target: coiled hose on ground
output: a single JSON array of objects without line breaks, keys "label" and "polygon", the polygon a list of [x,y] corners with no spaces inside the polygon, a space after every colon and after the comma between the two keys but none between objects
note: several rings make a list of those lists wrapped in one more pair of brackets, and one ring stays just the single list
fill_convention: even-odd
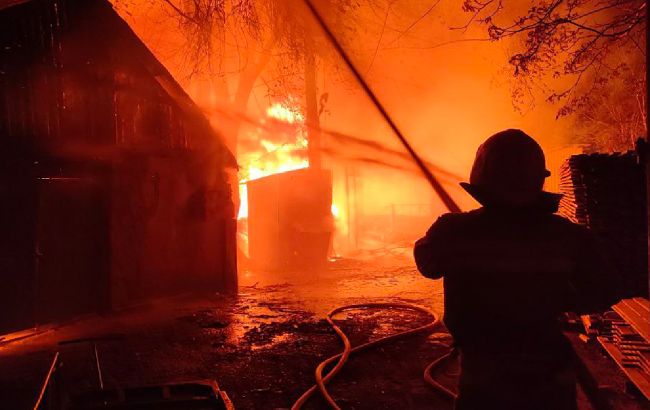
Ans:
[{"label": "coiled hose on ground", "polygon": [[[355,353],[400,339],[416,335],[432,333],[439,324],[439,320],[433,312],[428,309],[419,306],[403,303],[364,303],[337,307],[328,313],[327,320],[342,341],[345,349],[340,353],[330,357],[320,363],[315,370],[316,384],[307,390],[292,406],[292,410],[299,410],[318,389],[331,408],[336,409],[341,409],[326,389],[326,385],[342,368],[351,354]],[[352,348],[347,336],[333,320],[333,316],[344,311],[357,309],[396,309],[416,311],[430,316],[432,321],[422,326],[377,339]],[[437,391],[453,399],[457,396],[453,391],[434,380],[430,374],[448,358],[455,354],[455,349],[436,359],[427,366],[424,371],[424,380]],[[338,362],[323,376],[324,369],[334,361]]]}]

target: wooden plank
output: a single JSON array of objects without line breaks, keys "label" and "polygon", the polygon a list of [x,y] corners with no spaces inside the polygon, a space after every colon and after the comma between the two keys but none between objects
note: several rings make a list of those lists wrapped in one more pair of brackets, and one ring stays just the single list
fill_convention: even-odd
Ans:
[{"label": "wooden plank", "polygon": [[639,390],[647,400],[650,400],[650,375],[636,367],[631,367],[623,365],[623,357],[615,345],[599,337],[597,339],[606,351],[619,366],[629,379]]},{"label": "wooden plank", "polygon": [[639,310],[642,314],[644,312],[649,315],[650,315],[650,300],[644,298],[638,297],[636,297],[632,299],[638,306]]},{"label": "wooden plank", "polygon": [[650,342],[650,319],[644,310],[636,302],[631,302],[626,299],[613,306],[613,308],[625,321],[629,323],[632,328],[643,337],[646,341]]}]

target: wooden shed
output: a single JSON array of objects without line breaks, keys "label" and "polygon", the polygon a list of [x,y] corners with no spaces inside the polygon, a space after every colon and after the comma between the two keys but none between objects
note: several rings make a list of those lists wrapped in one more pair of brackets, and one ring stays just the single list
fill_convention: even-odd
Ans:
[{"label": "wooden shed", "polygon": [[0,332],[122,306],[153,296],[197,288],[228,292],[236,290],[236,224],[228,173],[236,172],[236,161],[207,119],[175,80],[120,17],[107,0],[0,0],[0,227]]}]

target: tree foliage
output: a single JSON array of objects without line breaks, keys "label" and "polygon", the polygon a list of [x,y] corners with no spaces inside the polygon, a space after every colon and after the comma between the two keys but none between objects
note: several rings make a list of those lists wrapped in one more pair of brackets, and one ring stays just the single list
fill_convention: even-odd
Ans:
[{"label": "tree foliage", "polygon": [[534,91],[542,90],[549,102],[559,104],[558,117],[573,115],[577,129],[592,148],[611,151],[631,148],[630,142],[648,132],[645,125],[646,89],[645,77],[646,23],[647,4],[645,0],[547,0],[523,2],[507,2],[503,0],[464,0],[463,10],[471,16],[465,28],[474,23],[486,27],[489,38],[493,40],[512,38],[517,46],[509,58],[515,80],[513,95],[518,108],[534,104]]}]

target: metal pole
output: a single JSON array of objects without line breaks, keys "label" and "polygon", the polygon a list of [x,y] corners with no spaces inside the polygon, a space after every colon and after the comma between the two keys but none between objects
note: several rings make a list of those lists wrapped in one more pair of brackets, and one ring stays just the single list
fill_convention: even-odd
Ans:
[{"label": "metal pole", "polygon": [[54,356],[47,374],[39,392],[39,396],[38,396],[33,408],[35,410],[39,410],[43,401],[43,399],[50,385],[53,376],[56,371],[59,364],[59,352],[57,351]]},{"label": "metal pole", "polygon": [[100,365],[99,357],[96,342],[93,342],[92,345],[93,348],[96,367],[98,378],[99,386],[101,390],[104,390],[104,386],[102,373]]},{"label": "metal pole", "polygon": [[411,146],[383,106],[351,60],[350,58],[313,4],[311,0],[303,0],[320,26],[334,47],[363,89],[402,144],[408,152],[427,180],[450,212],[461,212],[460,208],[438,181]]},{"label": "metal pole", "polygon": [[[646,94],[646,114],[645,118],[646,124],[645,130],[646,136],[646,152],[643,154],[645,158],[646,198],[646,234],[648,242],[647,250],[648,254],[646,259],[648,265],[646,271],[648,275],[648,298],[650,298],[650,161],[648,161],[648,145],[650,145],[650,135],[648,135],[648,126],[650,122],[648,118],[648,97]],[[645,31],[645,81],[646,91],[648,88],[648,80],[650,80],[650,73],[648,73],[648,63],[650,63],[650,57],[648,54],[650,35],[648,31],[648,23],[650,23],[650,17],[646,9],[645,22],[646,20]]]}]

